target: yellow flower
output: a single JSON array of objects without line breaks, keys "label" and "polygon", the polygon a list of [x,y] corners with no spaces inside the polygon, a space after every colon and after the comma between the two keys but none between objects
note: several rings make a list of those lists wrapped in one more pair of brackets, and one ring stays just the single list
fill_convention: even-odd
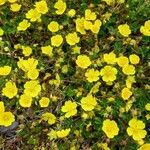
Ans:
[{"label": "yellow flower", "polygon": [[66,40],[69,45],[74,45],[80,41],[80,36],[79,38],[76,32],[72,32],[74,33],[68,33],[70,34],[66,35]]},{"label": "yellow flower", "polygon": [[50,57],[54,56],[53,55],[53,51],[52,53],[53,49],[50,45],[47,46],[45,46],[41,47],[42,53],[48,55]]},{"label": "yellow flower", "polygon": [[14,47],[15,50],[21,49],[22,48],[21,44],[15,44]]},{"label": "yellow flower", "polygon": [[140,32],[146,36],[150,36],[150,20],[146,21],[145,20],[144,26],[141,26],[140,31]]},{"label": "yellow flower", "polygon": [[68,66],[66,65],[64,65],[61,70],[63,71],[61,72],[65,74],[68,73]]},{"label": "yellow flower", "polygon": [[1,75],[4,76],[9,75],[11,71],[11,67],[9,66],[2,66],[4,67],[0,67],[0,77]]},{"label": "yellow flower", "polygon": [[0,36],[3,36],[4,32],[2,28],[0,26]]},{"label": "yellow flower", "polygon": [[18,0],[8,0],[8,2],[13,3],[17,1]]},{"label": "yellow flower", "polygon": [[115,100],[114,97],[109,97],[108,100],[109,102],[113,102]]},{"label": "yellow flower", "polygon": [[123,67],[122,70],[125,75],[134,75],[135,73],[135,67],[132,65],[127,65]]},{"label": "yellow flower", "polygon": [[102,83],[98,82],[91,88],[90,93],[96,94],[94,93],[97,93],[99,91],[99,87],[101,84]]},{"label": "yellow flower", "polygon": [[150,143],[145,143],[147,144],[143,144],[138,150],[150,150]]},{"label": "yellow flower", "polygon": [[57,9],[56,12],[56,14],[61,15],[64,13],[67,7],[65,2],[62,1],[64,0],[59,0],[54,4],[54,8]]},{"label": "yellow flower", "polygon": [[51,113],[45,112],[47,113],[42,114],[41,119],[45,121],[48,121],[48,124],[52,125],[53,124],[56,122],[56,117]]},{"label": "yellow flower", "polygon": [[22,46],[22,48],[24,56],[30,56],[32,53],[32,48],[28,46]]},{"label": "yellow flower", "polygon": [[101,20],[97,19],[96,21],[95,19],[94,25],[93,23],[91,27],[91,25],[89,26],[92,32],[96,34],[98,33],[102,24]]},{"label": "yellow flower", "polygon": [[135,65],[139,63],[140,61],[140,60],[139,56],[138,56],[134,54],[133,54],[129,56],[129,59],[131,63]]},{"label": "yellow flower", "polygon": [[94,11],[93,13],[90,9],[86,9],[85,12],[85,19],[88,20],[95,20],[97,16],[96,15]]},{"label": "yellow flower", "polygon": [[96,98],[91,95],[93,94],[88,94],[87,96],[82,98],[81,101],[81,107],[86,111],[92,111],[95,107],[97,105]]},{"label": "yellow flower", "polygon": [[16,96],[18,91],[18,90],[15,83],[10,81],[6,82],[5,86],[2,90],[3,95],[4,95],[9,98],[11,99],[12,98]]},{"label": "yellow flower", "polygon": [[138,141],[144,138],[146,138],[144,137],[148,134],[147,133],[144,129],[145,128],[145,124],[142,122],[144,121],[138,120],[135,118],[134,118],[130,120],[129,123],[129,127],[127,128],[127,132],[129,136],[132,136],[134,140]]},{"label": "yellow flower", "polygon": [[31,107],[32,101],[32,97],[26,94],[24,94],[20,96],[19,103],[21,106],[26,108]]},{"label": "yellow flower", "polygon": [[39,92],[41,91],[41,87],[38,81],[37,80],[33,80],[31,81],[27,81],[24,85],[25,90],[24,91],[25,94],[31,96],[31,97],[35,97],[38,96]]},{"label": "yellow flower", "polygon": [[26,17],[28,20],[29,18],[31,22],[34,22],[40,19],[41,15],[37,10],[38,9],[31,9],[26,13]]},{"label": "yellow flower", "polygon": [[38,12],[42,14],[46,14],[48,11],[48,7],[46,1],[42,0],[40,1],[35,3],[35,7]]},{"label": "yellow flower", "polygon": [[[57,73],[55,78],[57,79],[54,80],[50,80],[52,81],[52,85],[53,83],[56,87],[60,87],[59,86],[61,82],[59,74]],[[50,82],[49,81],[49,83],[50,83]]]},{"label": "yellow flower", "polygon": [[74,17],[76,13],[76,10],[74,9],[70,9],[68,12],[68,16],[70,17]]},{"label": "yellow flower", "polygon": [[114,138],[114,136],[118,135],[119,131],[119,129],[117,123],[113,120],[107,119],[103,121],[103,122],[102,130],[104,131],[108,138]]},{"label": "yellow flower", "polygon": [[15,116],[10,112],[2,112],[0,115],[0,125],[3,126],[7,127],[11,125],[15,120]]},{"label": "yellow flower", "polygon": [[102,17],[104,23],[105,23],[109,20],[112,15],[112,13],[107,12],[103,14]]},{"label": "yellow flower", "polygon": [[14,3],[10,5],[11,10],[14,12],[18,12],[20,9],[21,7],[22,6],[17,3]]},{"label": "yellow flower", "polygon": [[121,35],[125,36],[123,37],[127,37],[131,34],[131,30],[130,27],[126,24],[121,24],[123,25],[119,25],[118,28],[119,31]]},{"label": "yellow flower", "polygon": [[51,140],[58,138],[57,137],[57,132],[56,131],[52,129],[47,135],[48,135],[48,139]]},{"label": "yellow flower", "polygon": [[112,0],[101,0],[107,3],[106,4],[110,6],[114,4],[114,1]]},{"label": "yellow flower", "polygon": [[119,56],[121,57],[117,58],[117,64],[121,67],[123,67],[129,64],[129,62],[128,58],[124,56]]},{"label": "yellow flower", "polygon": [[39,101],[40,107],[48,107],[50,100],[50,99],[46,97],[42,97]]},{"label": "yellow flower", "polygon": [[84,29],[86,30],[90,30],[91,29],[92,30],[93,25],[91,21],[84,20]]},{"label": "yellow flower", "polygon": [[129,88],[123,88],[121,92],[121,95],[124,100],[127,100],[131,97],[132,93]]},{"label": "yellow flower", "polygon": [[109,148],[107,143],[101,143],[99,144],[100,143],[97,144],[98,146],[99,147],[103,150],[110,150],[110,148]]},{"label": "yellow flower", "polygon": [[83,112],[81,116],[82,118],[86,120],[87,118],[88,120],[89,116],[87,113]]},{"label": "yellow flower", "polygon": [[27,30],[28,27],[30,27],[30,22],[29,24],[28,20],[25,19],[21,22],[20,22],[17,28],[18,31],[23,31]]},{"label": "yellow flower", "polygon": [[65,117],[68,118],[77,114],[77,108],[76,110],[77,104],[75,103],[76,102],[66,101],[64,106],[62,106],[61,111],[65,113]]},{"label": "yellow flower", "polygon": [[58,31],[60,27],[58,23],[59,22],[54,21],[50,22],[50,24],[48,25],[48,29],[52,32],[57,32]]},{"label": "yellow flower", "polygon": [[[132,100],[130,100],[126,103],[125,110],[127,112],[128,112],[132,106],[133,103]],[[135,113],[136,113],[136,112],[135,111]]]},{"label": "yellow flower", "polygon": [[145,116],[148,121],[150,118],[150,114],[148,114]]},{"label": "yellow flower", "polygon": [[85,27],[84,28],[84,23],[85,19],[83,17],[81,18],[77,18],[75,22],[76,24],[76,31],[82,34],[86,34]]},{"label": "yellow flower", "polygon": [[99,80],[99,76],[100,74],[98,70],[90,69],[86,71],[85,75],[87,79],[89,82],[93,82]]},{"label": "yellow flower", "polygon": [[111,82],[115,80],[116,80],[117,69],[114,67],[110,66],[106,66],[100,70],[100,74],[102,77],[103,81],[107,82]]},{"label": "yellow flower", "polygon": [[51,37],[51,42],[52,46],[54,46],[58,47],[62,44],[63,40],[62,36],[58,34]]},{"label": "yellow flower", "polygon": [[0,114],[5,111],[4,103],[1,101],[0,102]]},{"label": "yellow flower", "polygon": [[145,105],[145,109],[148,111],[150,111],[150,103],[148,103]]},{"label": "yellow flower", "polygon": [[84,69],[89,68],[87,67],[91,65],[91,63],[90,58],[88,56],[84,55],[79,55],[77,58],[76,63],[78,66]]},{"label": "yellow flower", "polygon": [[135,81],[135,77],[133,76],[128,76],[126,80],[126,84],[127,88],[131,88],[132,85]]},{"label": "yellow flower", "polygon": [[17,63],[19,68],[23,70],[25,72],[27,72],[32,69],[35,69],[38,64],[38,60],[37,60],[33,58],[30,58],[26,60],[22,59],[20,59]]},{"label": "yellow flower", "polygon": [[5,4],[6,0],[0,0],[0,6],[4,4]]},{"label": "yellow flower", "polygon": [[80,47],[76,45],[71,49],[73,50],[72,54],[80,54],[81,47]]},{"label": "yellow flower", "polygon": [[64,129],[56,132],[58,137],[61,138],[63,138],[69,135],[70,131],[70,128],[66,129]]},{"label": "yellow flower", "polygon": [[117,60],[116,55],[114,52],[111,52],[107,54],[104,54],[103,58],[106,63],[109,64],[115,64]]},{"label": "yellow flower", "polygon": [[37,79],[39,75],[39,71],[36,69],[32,69],[27,72],[27,77],[32,80],[33,80]]}]

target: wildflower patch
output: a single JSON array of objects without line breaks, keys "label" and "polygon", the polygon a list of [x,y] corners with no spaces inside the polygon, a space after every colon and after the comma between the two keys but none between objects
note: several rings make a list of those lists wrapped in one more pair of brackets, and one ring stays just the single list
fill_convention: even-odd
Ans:
[{"label": "wildflower patch", "polygon": [[0,0],[0,104],[0,148],[8,150],[22,149],[49,150],[97,150],[101,149],[106,150],[114,150],[118,149],[123,150],[150,150],[150,75],[149,71],[150,47],[150,1],[148,0],[77,0],[37,0],[33,1],[27,0],[23,1],[19,0]]}]

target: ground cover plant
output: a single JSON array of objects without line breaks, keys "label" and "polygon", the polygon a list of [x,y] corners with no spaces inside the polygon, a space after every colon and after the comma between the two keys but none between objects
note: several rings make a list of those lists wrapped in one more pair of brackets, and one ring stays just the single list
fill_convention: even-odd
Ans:
[{"label": "ground cover plant", "polygon": [[0,149],[9,150],[99,150],[150,150],[150,60],[150,0],[0,0]]}]

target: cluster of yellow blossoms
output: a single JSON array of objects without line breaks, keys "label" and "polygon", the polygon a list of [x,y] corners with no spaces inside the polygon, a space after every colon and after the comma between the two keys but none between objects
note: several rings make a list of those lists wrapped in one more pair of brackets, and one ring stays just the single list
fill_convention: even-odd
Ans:
[{"label": "cluster of yellow blossoms", "polygon": [[[99,60],[95,61],[90,52],[82,50],[82,44],[80,45],[82,38],[89,34],[97,38],[98,34],[101,30],[103,23],[102,19],[100,20],[97,12],[89,8],[85,9],[82,15],[76,15],[76,10],[72,9],[68,10],[66,2],[62,0],[57,0],[54,4],[54,15],[59,16],[67,12],[67,16],[71,18],[75,26],[75,30],[63,32],[64,26],[61,21],[51,20],[46,24],[46,29],[49,35],[49,40],[40,44],[39,48],[44,57],[48,58],[50,61],[55,59],[56,52],[63,57],[56,60],[55,66],[57,69],[54,78],[50,73],[46,72],[43,78],[44,82],[47,78],[50,87],[59,92],[59,86],[64,82],[72,82],[62,78],[58,71],[61,70],[63,74],[67,74],[69,69],[68,65],[65,64],[62,68],[60,64],[64,63],[64,52],[62,50],[62,45],[65,44],[74,52],[70,53],[76,56],[72,59],[75,63],[75,77],[79,77],[81,73],[82,81],[87,83],[93,87],[86,93],[83,92],[84,87],[77,87],[75,94],[76,98],[71,98],[61,102],[61,106],[58,106],[60,116],[58,117],[51,109],[50,113],[48,109],[51,104],[51,100],[57,102],[57,97],[53,97],[51,93],[46,95],[43,91],[47,90],[45,84],[40,79],[41,68],[39,66],[39,60],[34,55],[34,50],[31,46],[18,44],[14,45],[14,49],[18,52],[20,49],[24,57],[19,57],[17,64],[17,71],[20,71],[21,78],[23,78],[23,82],[17,81],[15,78],[11,79],[6,79],[1,91],[3,96],[7,99],[18,99],[18,105],[24,108],[29,108],[34,104],[38,105],[42,108],[47,108],[46,112],[44,111],[40,117],[40,122],[45,121],[51,126],[66,119],[66,120],[76,116],[82,112],[81,117],[83,119],[91,118],[95,115],[93,110],[101,110],[100,99],[96,94],[98,93],[100,85],[112,86],[111,85],[122,87],[117,91],[120,95],[126,105],[131,107],[132,103],[132,97],[134,97],[134,92],[133,85],[136,81],[136,68],[140,63],[140,58],[137,54],[133,53],[128,56],[125,54],[115,54],[115,50],[112,51],[99,56],[100,62]],[[33,7],[25,13],[23,20],[17,24],[17,33],[20,34],[33,26],[36,23],[42,22],[42,17],[50,12],[47,0],[41,0],[34,3]],[[142,120],[138,120],[135,116],[128,123],[129,126],[126,129],[126,134],[132,137],[135,141],[143,144],[138,150],[150,150],[150,144],[144,143],[143,139],[147,136],[147,132],[145,129],[145,124]],[[102,119],[102,125],[100,128],[106,136],[104,137],[111,139],[116,137],[119,133],[121,129],[115,118],[110,119],[106,113],[105,120]],[[4,103],[0,100],[0,125],[7,127],[11,125],[15,120],[15,116],[10,112],[5,111]],[[50,140],[67,137],[71,133],[71,128],[68,128],[57,126],[57,129],[52,129],[48,134]],[[118,24],[117,32],[119,36],[124,39],[128,38],[132,33],[131,27],[126,23]],[[16,13],[20,11],[22,6],[17,0],[0,0],[0,6],[8,2],[10,3],[10,10]],[[10,75],[13,69],[8,65],[0,66],[0,77],[5,77]],[[150,36],[150,20],[147,20],[140,28],[141,33],[146,36]],[[114,5],[116,2],[120,4],[124,3],[124,0],[101,0],[110,6]],[[116,96],[108,98],[107,93],[102,91],[102,96],[106,97],[110,103],[114,101]],[[121,75],[121,77],[125,78],[125,84],[118,85],[117,81]],[[150,103],[145,104],[145,111],[150,111]],[[109,150],[107,143],[99,146]],[[0,36],[4,36],[4,31],[0,26]],[[108,106],[105,111],[111,112],[112,108]],[[148,121],[150,118],[150,114],[145,115]],[[109,18],[111,15],[109,13],[105,15]],[[67,59],[68,64],[70,63]]]},{"label": "cluster of yellow blossoms", "polygon": [[94,33],[96,33],[94,34],[98,33],[102,24],[101,20],[97,19],[96,20],[97,16],[96,13],[91,11],[90,9],[86,9],[85,12],[85,17],[80,18],[76,19],[76,30],[82,34],[86,34],[86,30],[90,30]]},{"label": "cluster of yellow blossoms", "polygon": [[21,8],[21,6],[22,5],[18,4],[17,0],[0,0],[0,5],[2,5],[6,3],[7,2],[11,3],[10,4],[10,10],[14,12],[18,12]]},{"label": "cluster of yellow blossoms", "polygon": [[[140,141],[144,139],[147,134],[147,132],[143,129],[145,128],[145,124],[143,123],[144,122],[135,118],[134,118],[130,120],[129,123],[129,127],[127,128],[127,132],[129,136],[132,136],[135,141]],[[103,123],[103,125],[102,130],[106,133],[107,137],[112,138],[114,138],[114,136],[118,135],[119,131],[119,129],[115,121],[113,120],[106,119]]]},{"label": "cluster of yellow blossoms", "polygon": [[[112,84],[113,81],[116,80],[117,76],[117,69],[113,66],[116,64],[118,64],[119,67],[121,67],[123,74],[127,75],[126,86],[127,87],[124,87],[121,93],[121,95],[124,100],[128,100],[132,94],[132,93],[130,90],[132,86],[132,82],[133,84],[135,82],[134,78],[135,70],[135,66],[133,65],[137,65],[140,61],[140,57],[135,54],[131,54],[128,59],[128,57],[122,55],[117,58],[115,53],[114,52],[110,52],[110,53],[107,54],[107,53],[103,55],[103,61],[108,64],[100,70],[101,71],[95,70],[93,69],[95,68],[89,69],[85,72],[86,80],[87,78],[88,82],[94,82],[99,80],[99,76],[102,76],[102,80],[109,84]],[[92,63],[89,57],[85,55],[79,55],[77,58],[76,63],[79,67],[85,69],[89,67]]]},{"label": "cluster of yellow blossoms", "polygon": [[38,78],[39,74],[39,72],[37,68],[36,68],[38,64],[38,61],[36,59],[32,58],[30,58],[26,60],[21,58],[18,62],[18,67],[23,70],[26,74],[26,75],[29,79],[34,80]]},{"label": "cluster of yellow blossoms", "polygon": [[[21,22],[19,23],[18,28],[17,26],[18,31],[25,31],[29,26],[30,28],[31,23],[29,23],[31,22],[40,21],[41,17],[41,15],[46,14],[48,11],[48,7],[46,1],[43,0],[35,3],[35,7],[34,9],[30,9],[25,15],[26,15],[26,19],[25,19]],[[30,22],[28,21],[27,19],[31,20],[30,21]]]},{"label": "cluster of yellow blossoms", "polygon": [[[127,37],[131,34],[131,30],[128,24],[121,24],[123,25],[119,25],[118,28],[119,31],[122,36]],[[150,36],[150,20],[147,21],[146,20],[144,26],[141,26],[140,31],[143,35],[148,36]]]}]

